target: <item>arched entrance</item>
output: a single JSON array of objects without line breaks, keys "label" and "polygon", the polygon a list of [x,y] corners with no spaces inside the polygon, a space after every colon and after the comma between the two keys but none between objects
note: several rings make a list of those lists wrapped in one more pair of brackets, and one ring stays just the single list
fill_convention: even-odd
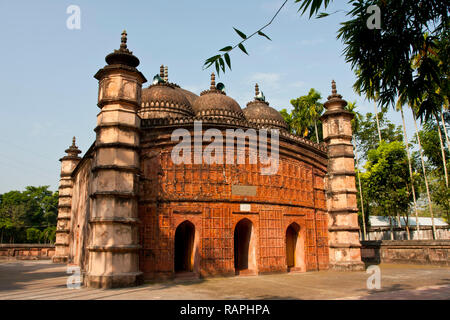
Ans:
[{"label": "arched entrance", "polygon": [[195,227],[192,223],[188,221],[183,221],[177,228],[175,232],[175,255],[174,262],[175,272],[192,272],[194,263],[194,245]]},{"label": "arched entrance", "polygon": [[236,274],[253,274],[256,270],[256,260],[254,246],[252,239],[253,225],[251,221],[247,219],[243,219],[237,223],[234,233],[234,262],[235,270]]},{"label": "arched entrance", "polygon": [[304,246],[303,239],[300,232],[300,226],[294,222],[287,227],[286,234],[286,263],[288,271],[305,271],[304,254]]}]

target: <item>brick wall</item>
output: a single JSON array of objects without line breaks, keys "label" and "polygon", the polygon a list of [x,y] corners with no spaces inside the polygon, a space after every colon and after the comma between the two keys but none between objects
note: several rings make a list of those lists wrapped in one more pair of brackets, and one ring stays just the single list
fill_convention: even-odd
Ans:
[{"label": "brick wall", "polygon": [[[195,231],[199,236],[197,258],[199,263],[196,271],[203,276],[234,275],[234,232],[236,224],[243,219],[251,220],[252,227],[252,236],[255,242],[256,273],[283,272],[287,271],[286,260],[286,231],[290,224],[295,223],[300,227],[300,237],[304,244],[305,271],[328,269],[328,231],[324,184],[326,161],[312,152],[293,145],[285,145],[281,142],[279,169],[276,175],[260,175],[260,164],[248,164],[248,149],[244,150],[247,157],[246,164],[223,165],[189,164],[174,165],[171,159],[171,145],[162,139],[163,135],[153,131],[151,141],[143,141],[143,151],[141,155],[141,168],[142,174],[139,193],[140,243],[142,247],[140,254],[140,268],[146,279],[172,277],[174,270],[174,239],[177,226],[187,219],[195,226]],[[232,192],[233,186],[252,186],[255,191],[255,195],[240,195]],[[250,204],[249,212],[241,211],[240,204]]]},{"label": "brick wall", "polygon": [[0,244],[0,259],[8,259],[31,260],[51,259],[55,252],[55,248],[54,245],[40,244]]},{"label": "brick wall", "polygon": [[382,241],[362,241],[361,255],[364,262],[369,263],[400,263],[423,264],[428,264],[448,266],[450,265],[450,240],[384,240]]}]

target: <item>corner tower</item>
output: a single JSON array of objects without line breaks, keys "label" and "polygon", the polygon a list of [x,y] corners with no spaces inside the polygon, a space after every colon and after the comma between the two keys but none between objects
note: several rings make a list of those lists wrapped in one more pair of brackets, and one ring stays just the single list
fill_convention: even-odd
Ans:
[{"label": "corner tower", "polygon": [[75,144],[75,137],[73,137],[72,144],[69,148],[64,151],[68,154],[61,158],[61,169],[59,189],[58,211],[56,235],[55,248],[55,254],[51,260],[55,263],[68,263],[69,247],[69,239],[70,229],[73,180],[71,176],[73,171],[81,159],[78,155],[82,153]]},{"label": "corner tower", "polygon": [[139,59],[132,54],[127,48],[127,34],[123,30],[120,48],[104,58],[108,64],[93,76],[99,81],[98,106],[101,110],[97,117],[96,137],[94,153],[93,172],[93,182],[91,190],[92,206],[90,218],[89,262],[85,283],[88,287],[107,288],[131,286],[139,284],[142,278],[142,274],[139,270],[138,252],[139,248],[137,199],[139,163],[139,141],[140,119],[137,114],[141,101],[141,94],[142,84],[146,82],[145,77],[136,68],[139,64]]},{"label": "corner tower", "polygon": [[364,265],[361,260],[358,223],[356,193],[354,161],[351,121],[353,117],[352,113],[343,108],[348,104],[337,92],[336,83],[332,80],[332,93],[324,105],[327,110],[321,118],[323,125],[323,137],[328,146],[328,173],[326,177],[326,194],[328,211],[329,243],[329,261],[331,269],[346,270],[364,270]]}]

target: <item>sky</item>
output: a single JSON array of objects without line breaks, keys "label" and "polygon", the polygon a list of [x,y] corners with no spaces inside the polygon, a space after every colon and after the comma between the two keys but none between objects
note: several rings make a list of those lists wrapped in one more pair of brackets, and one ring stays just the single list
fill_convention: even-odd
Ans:
[{"label": "sky", "polygon": [[[70,0],[9,1],[1,0],[0,5],[0,26],[2,31],[0,57],[0,193],[23,189],[29,185],[49,185],[51,190],[57,191],[60,171],[60,160],[75,135],[80,149],[85,152],[95,139],[94,129],[98,112],[97,101],[98,82],[92,76],[105,65],[105,56],[119,47],[121,31],[126,29],[128,36],[128,47],[141,61],[139,69],[150,82],[161,64],[168,65],[169,81],[198,94],[209,87],[211,69],[203,70],[203,62],[222,48],[241,41],[233,26],[249,35],[268,22],[284,1],[240,0],[153,1],[120,1],[110,0],[82,1]],[[245,43],[249,56],[237,50],[231,53],[232,70],[215,80],[225,83],[227,95],[235,99],[243,109],[253,98],[255,82],[259,85],[270,105],[278,110],[289,108],[291,99],[307,94],[311,87],[322,93],[323,103],[331,92],[331,80],[336,80],[338,92],[348,101],[357,101],[359,113],[373,112],[375,105],[353,92],[354,74],[342,55],[343,45],[335,36],[340,24],[346,16],[341,13],[322,19],[310,19],[297,13],[299,5],[289,0],[274,22],[264,31],[273,41],[257,36]],[[81,11],[80,29],[68,29],[66,22],[70,15],[66,12],[69,5],[78,5]],[[406,111],[408,138],[412,138],[414,130],[411,115]],[[346,2],[338,0],[330,7],[330,11],[348,9]],[[401,115],[390,110],[388,119],[401,126]]]}]

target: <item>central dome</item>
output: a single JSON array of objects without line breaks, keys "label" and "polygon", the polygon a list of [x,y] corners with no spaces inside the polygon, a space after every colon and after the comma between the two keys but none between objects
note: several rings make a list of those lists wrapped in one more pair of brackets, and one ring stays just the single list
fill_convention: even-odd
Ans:
[{"label": "central dome", "polygon": [[210,117],[225,118],[236,119],[240,120],[245,118],[244,117],[242,110],[237,102],[233,99],[229,97],[222,91],[216,88],[215,83],[215,76],[212,72],[211,79],[211,85],[210,89],[202,92],[199,98],[197,98],[192,106],[192,107],[197,117]]}]

